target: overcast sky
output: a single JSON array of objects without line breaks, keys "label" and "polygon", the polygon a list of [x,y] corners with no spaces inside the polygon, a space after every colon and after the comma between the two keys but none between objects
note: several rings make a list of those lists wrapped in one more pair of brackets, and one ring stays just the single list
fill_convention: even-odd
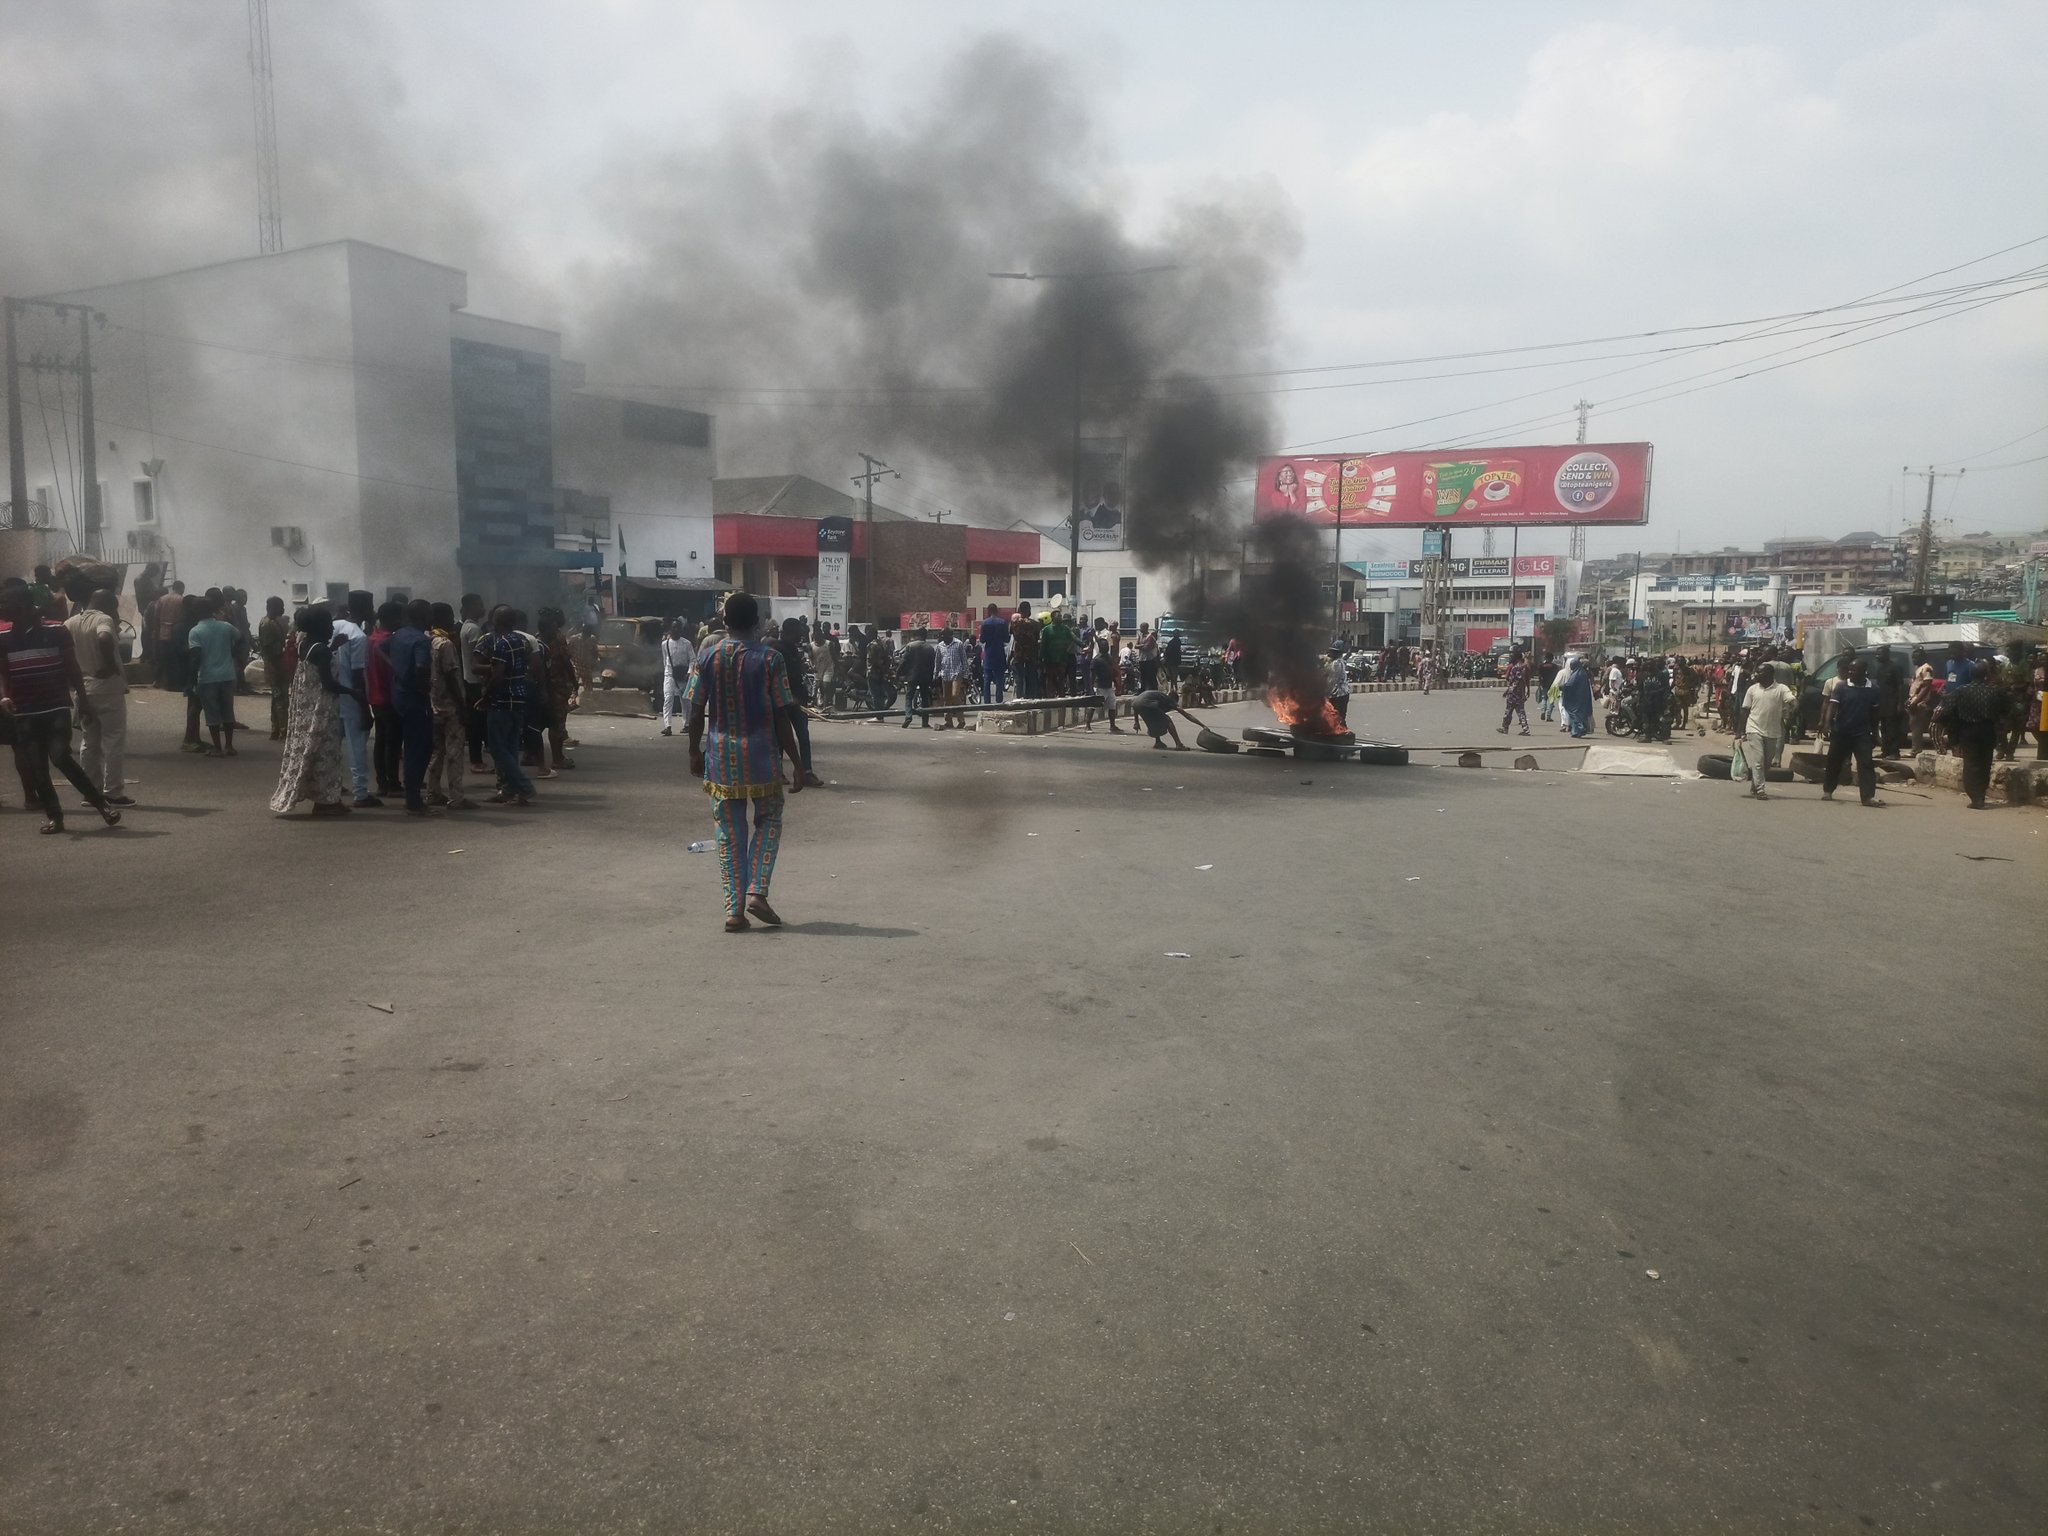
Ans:
[{"label": "overcast sky", "polygon": [[[1291,368],[1453,354],[1768,316],[2048,270],[2048,241],[1976,260],[2048,234],[2048,8],[2036,3],[1305,4],[679,3],[675,0],[272,0],[287,235],[293,244],[354,234],[469,268],[473,308],[569,328],[566,348],[604,372],[577,334],[576,273],[616,256],[620,194],[666,155],[808,100],[892,120],[980,33],[1014,32],[1068,57],[1099,129],[1098,191],[1147,230],[1175,200],[1221,183],[1265,184],[1292,206],[1300,249],[1283,276],[1273,362]],[[2036,529],[2048,518],[2048,295],[2037,291],[1968,314],[1867,306],[1701,352],[1611,355],[1748,335],[1758,327],[1400,368],[1276,378],[1280,448],[1331,438],[1347,450],[1568,439],[1574,401],[1593,400],[1592,440],[1652,440],[1658,449],[1649,548],[1900,527],[1920,506],[1901,464],[1975,465],[1936,494],[1958,529]],[[15,0],[0,9],[0,277],[12,291],[49,290],[244,254],[254,249],[242,0]],[[1834,355],[1659,402],[1649,397],[1851,342]],[[1638,547],[1634,530],[1594,534],[1595,554]]]}]

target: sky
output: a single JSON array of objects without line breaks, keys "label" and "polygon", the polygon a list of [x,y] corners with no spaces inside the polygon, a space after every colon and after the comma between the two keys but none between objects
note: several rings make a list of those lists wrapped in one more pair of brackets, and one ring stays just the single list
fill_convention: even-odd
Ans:
[{"label": "sky", "polygon": [[[1592,532],[1591,553],[1751,544],[1764,538],[1897,529],[1918,513],[1925,487],[1901,466],[1970,470],[1936,482],[1935,511],[1956,532],[2048,525],[2048,138],[2048,7],[2022,3],[1313,3],[676,3],[672,0],[271,0],[287,242],[357,236],[467,268],[473,309],[565,329],[565,349],[603,379],[628,349],[593,293],[612,274],[646,269],[644,212],[688,204],[674,184],[710,145],[738,144],[774,175],[784,113],[876,128],[930,116],[934,91],[988,34],[1014,37],[1057,58],[1091,127],[1077,141],[1071,175],[1141,238],[1168,239],[1190,198],[1270,210],[1275,279],[1265,368],[1245,389],[1271,392],[1273,451],[1309,444],[1359,450],[1568,440],[1578,400],[1591,400],[1590,439],[1656,444],[1650,527]],[[242,0],[14,0],[0,11],[0,280],[10,292],[50,291],[246,254],[256,247]],[[679,384],[736,384],[731,356],[664,355]],[[927,457],[910,497],[950,500],[945,466]],[[1061,512],[1054,485],[1018,492],[1031,516]],[[758,386],[800,366],[779,350],[743,382]],[[735,429],[728,473],[762,472]],[[1033,261],[1022,249],[985,252],[991,270]],[[740,429],[754,408],[703,396]]]}]

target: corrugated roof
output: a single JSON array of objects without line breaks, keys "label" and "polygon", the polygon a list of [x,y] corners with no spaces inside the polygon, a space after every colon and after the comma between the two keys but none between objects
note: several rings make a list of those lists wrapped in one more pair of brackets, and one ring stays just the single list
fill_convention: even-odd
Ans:
[{"label": "corrugated roof", "polygon": [[[859,519],[864,515],[862,500],[801,474],[714,479],[713,484],[713,515],[743,515],[817,519],[834,515]],[[875,521],[915,521],[908,516],[877,502],[873,509]]]}]

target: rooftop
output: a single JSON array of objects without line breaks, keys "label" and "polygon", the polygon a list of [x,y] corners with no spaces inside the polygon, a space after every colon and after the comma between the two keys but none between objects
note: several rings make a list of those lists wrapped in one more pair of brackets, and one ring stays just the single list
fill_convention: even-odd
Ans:
[{"label": "rooftop", "polygon": [[[713,479],[713,515],[739,515],[815,519],[833,516],[864,517],[863,500],[800,474]],[[915,521],[907,515],[878,503],[872,508],[876,521]]]}]

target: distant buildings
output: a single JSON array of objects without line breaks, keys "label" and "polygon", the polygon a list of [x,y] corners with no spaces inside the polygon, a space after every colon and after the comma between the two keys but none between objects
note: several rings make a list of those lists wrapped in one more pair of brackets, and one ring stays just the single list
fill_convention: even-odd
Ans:
[{"label": "distant buildings", "polygon": [[463,272],[363,242],[346,240],[54,296],[98,312],[93,352],[102,521],[86,527],[63,429],[78,430],[77,400],[29,403],[24,459],[42,530],[11,537],[10,564],[80,550],[132,567],[155,561],[192,586],[233,585],[292,604],[365,587],[381,597],[419,593],[452,599],[468,589],[530,608],[559,599],[596,567],[710,579],[714,422],[707,415],[586,390],[581,366],[564,360],[556,333],[468,312]]}]

